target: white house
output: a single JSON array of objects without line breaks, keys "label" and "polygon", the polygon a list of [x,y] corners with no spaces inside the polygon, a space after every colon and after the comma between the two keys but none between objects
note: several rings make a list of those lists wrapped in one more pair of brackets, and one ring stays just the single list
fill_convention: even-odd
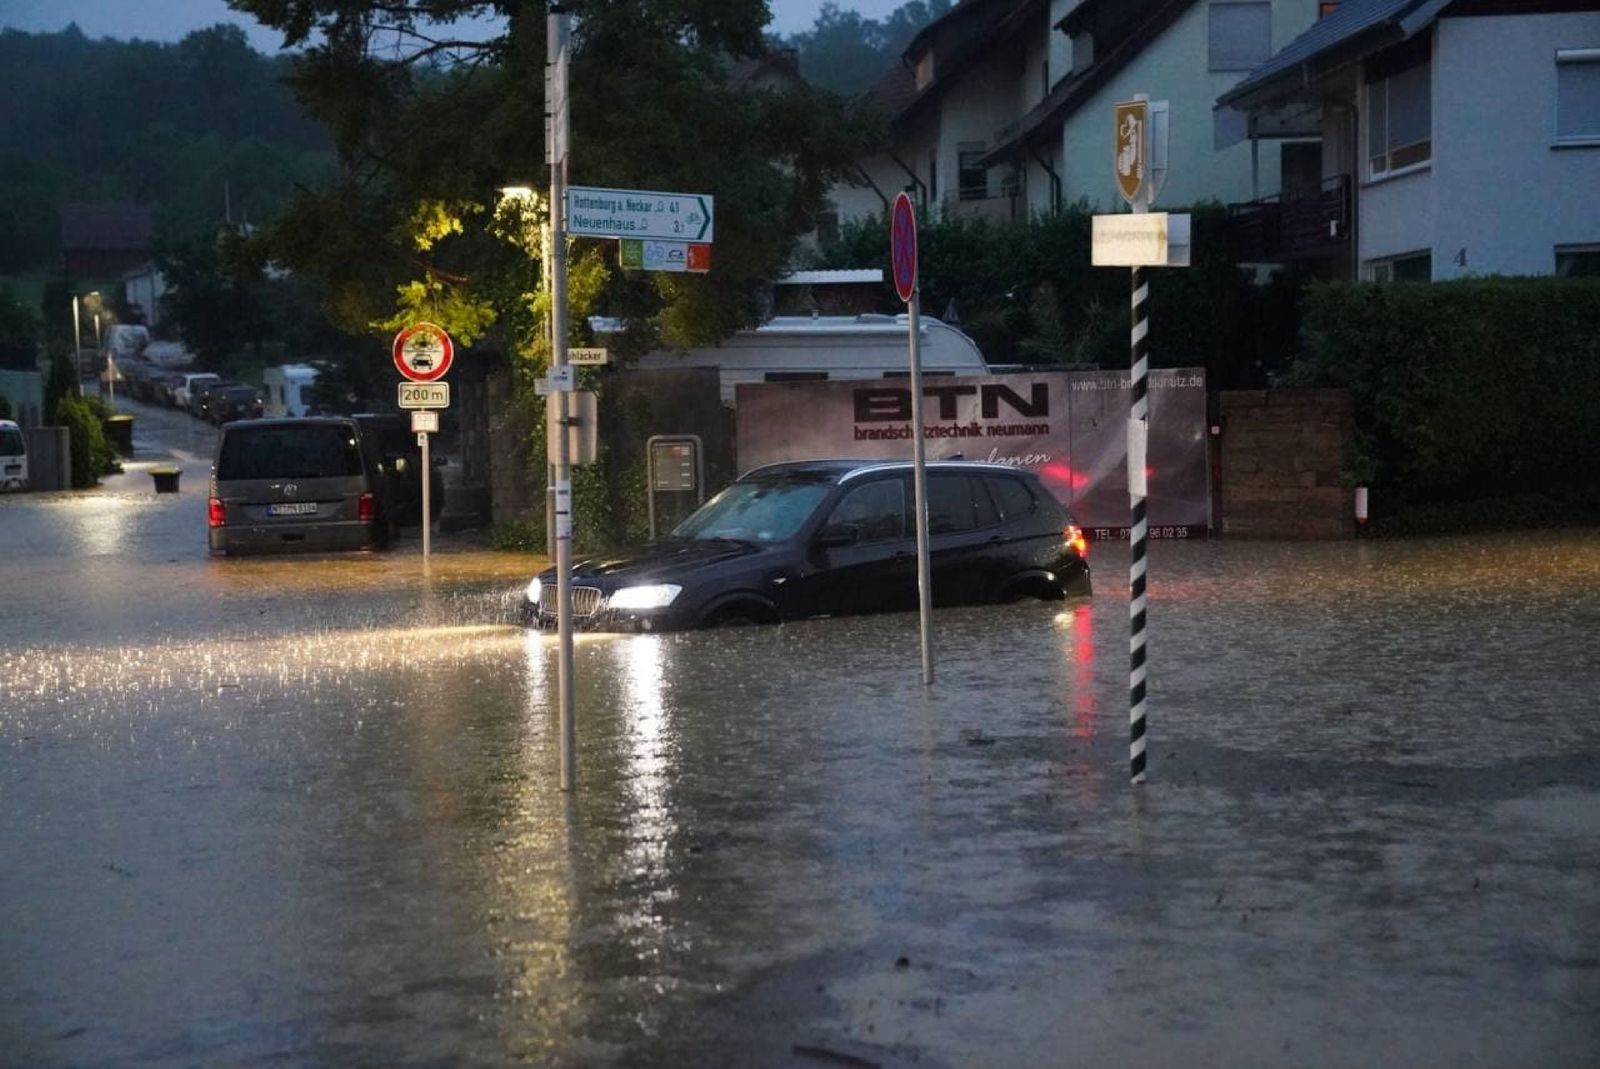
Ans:
[{"label": "white house", "polygon": [[[1440,280],[1475,274],[1600,274],[1600,0],[1347,0],[1216,102],[1218,142],[1244,140],[1264,144],[1279,138],[1320,137],[1324,186],[1339,184],[1352,190],[1351,226],[1334,248],[1321,249],[1339,278]],[[1236,206],[1240,245],[1254,248],[1253,259],[1286,261],[1319,240],[1306,201]],[[1325,239],[1334,220],[1319,219]]]},{"label": "white house", "polygon": [[1286,167],[1295,175],[1319,169],[1313,150],[1262,145],[1254,160],[1251,145],[1213,147],[1210,103],[1312,23],[1320,6],[1317,0],[965,0],[913,38],[900,64],[879,82],[877,100],[890,119],[890,145],[883,154],[861,163],[865,186],[834,191],[841,217],[876,213],[897,190],[909,187],[934,212],[1012,217],[1047,212],[1084,198],[1103,211],[1120,204],[1112,176],[1113,104],[1142,93],[1170,103],[1169,179],[1161,202],[1175,205],[1210,199],[1235,202],[1278,191]]}]

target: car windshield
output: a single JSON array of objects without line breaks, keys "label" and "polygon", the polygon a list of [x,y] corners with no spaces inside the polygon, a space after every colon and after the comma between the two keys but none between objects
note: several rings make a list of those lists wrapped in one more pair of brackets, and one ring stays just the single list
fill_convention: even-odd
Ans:
[{"label": "car windshield", "polygon": [[673,532],[674,537],[701,540],[727,539],[754,542],[772,542],[785,540],[795,535],[828,492],[828,485],[820,482],[781,481],[777,482],[736,482],[681,522]]},{"label": "car windshield", "polygon": [[232,430],[225,437],[217,466],[217,478],[221,480],[250,479],[302,479],[358,476],[364,471],[356,436],[352,428],[335,424],[249,427]]}]

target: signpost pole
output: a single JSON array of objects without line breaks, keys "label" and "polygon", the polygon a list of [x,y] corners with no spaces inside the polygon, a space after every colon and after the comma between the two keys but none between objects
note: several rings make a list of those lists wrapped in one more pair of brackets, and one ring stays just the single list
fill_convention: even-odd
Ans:
[{"label": "signpost pole", "polygon": [[927,523],[926,486],[926,460],[920,344],[920,304],[916,218],[909,195],[902,190],[895,199],[891,214],[891,267],[897,294],[908,307],[908,319],[915,524],[916,530],[922,676],[925,685],[931,684],[933,678],[931,644],[931,585]]},{"label": "signpost pole", "polygon": [[912,398],[914,502],[916,519],[917,565],[920,623],[920,645],[923,683],[931,684],[933,677],[931,646],[931,595],[926,478],[926,446],[923,433],[923,404],[920,344],[920,290],[913,291],[908,308],[910,366],[910,383]]},{"label": "signpost pole", "polygon": [[431,492],[430,435],[425,432],[419,434],[421,449],[421,504],[422,549],[425,574],[431,569]]},{"label": "signpost pole", "polygon": [[[547,417],[557,420],[556,448],[553,462],[555,481],[555,564],[557,579],[558,666],[557,671],[560,727],[560,788],[567,793],[575,789],[575,739],[573,677],[574,668],[571,596],[571,563],[572,513],[570,445],[566,428],[569,415],[569,391],[552,390],[548,400]],[[558,137],[555,128],[566,106],[566,11],[557,4],[550,4],[547,17],[547,63],[556,70],[551,82],[554,100],[546,105],[552,108],[550,194],[552,303],[551,307],[552,367],[559,370],[567,365],[567,287],[565,195],[566,138]]]}]

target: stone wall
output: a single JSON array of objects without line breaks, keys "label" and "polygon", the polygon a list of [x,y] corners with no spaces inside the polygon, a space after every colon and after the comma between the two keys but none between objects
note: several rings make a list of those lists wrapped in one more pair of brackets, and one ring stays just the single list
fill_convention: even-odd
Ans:
[{"label": "stone wall", "polygon": [[1353,436],[1350,395],[1342,390],[1267,390],[1220,392],[1219,488],[1221,531],[1224,536],[1296,539],[1329,539],[1353,536],[1353,490],[1342,485],[1343,464]]}]

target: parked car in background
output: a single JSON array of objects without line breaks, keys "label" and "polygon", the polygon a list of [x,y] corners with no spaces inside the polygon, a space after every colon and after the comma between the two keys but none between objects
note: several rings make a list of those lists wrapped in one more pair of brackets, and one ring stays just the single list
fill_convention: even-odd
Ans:
[{"label": "parked car in background", "polygon": [[180,381],[173,391],[174,405],[188,410],[193,414],[198,415],[198,392],[208,386],[222,382],[221,376],[214,373],[202,372],[177,372]]},{"label": "parked car in background", "polygon": [[183,384],[183,377],[182,373],[158,369],[152,377],[149,385],[151,402],[172,407],[180,407],[177,398],[177,391]]},{"label": "parked car in background", "polygon": [[[410,431],[409,417],[401,414],[376,414],[364,413],[353,416],[376,460],[383,468],[394,517],[398,525],[413,526],[421,525],[421,484],[422,460],[416,434]],[[435,453],[429,477],[430,520],[436,521],[444,508],[444,485],[439,468],[444,459]]]},{"label": "parked car in background", "polygon": [[371,460],[356,422],[347,418],[302,418],[226,423],[221,430],[212,471],[208,505],[209,545],[212,555],[276,552],[378,549],[389,545],[391,525],[385,508],[383,478]]},{"label": "parked car in background", "polygon": [[19,425],[12,420],[0,420],[0,491],[21,490],[28,488],[29,476],[25,438]]},{"label": "parked car in background", "polygon": [[245,385],[212,388],[205,394],[206,418],[217,424],[233,421],[262,418],[264,408],[262,391],[257,387]]},{"label": "parked car in background", "polygon": [[196,389],[193,394],[193,401],[190,407],[191,413],[209,422],[221,424],[214,413],[221,400],[222,394],[229,389],[243,384],[230,380],[221,380]]},{"label": "parked car in background", "polygon": [[[911,463],[855,460],[821,460],[767,466],[747,473],[683,521],[671,534],[636,550],[580,561],[572,567],[573,612],[577,626],[597,630],[661,630],[790,620],[806,617],[915,609],[919,605]],[[932,594],[935,605],[994,603],[1029,597],[1051,600],[1092,593],[1086,541],[1068,514],[1032,473],[1004,466],[969,462],[937,462],[926,465]],[[543,626],[555,620],[555,570],[549,568],[529,583],[523,606],[524,620]]]}]

